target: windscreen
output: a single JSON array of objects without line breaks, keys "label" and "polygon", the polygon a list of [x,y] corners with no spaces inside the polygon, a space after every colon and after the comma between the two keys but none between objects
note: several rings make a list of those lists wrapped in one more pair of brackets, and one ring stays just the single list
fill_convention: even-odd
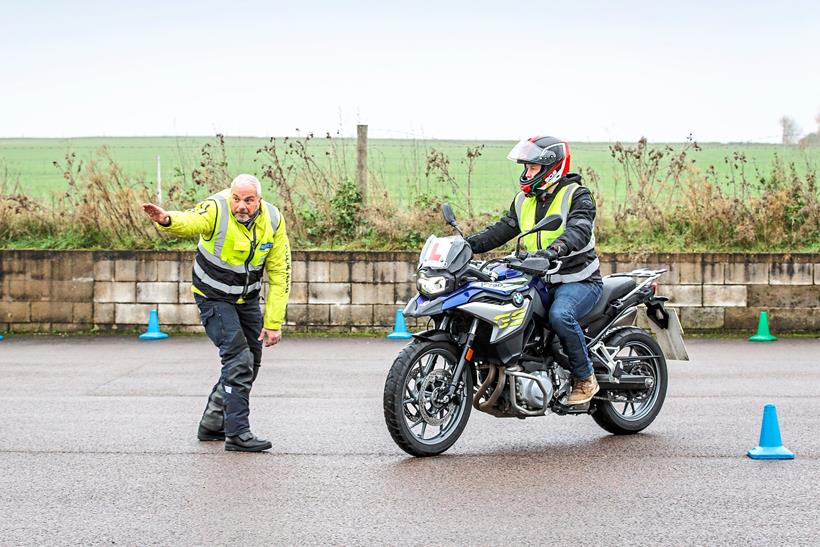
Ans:
[{"label": "windscreen", "polygon": [[449,271],[457,271],[463,267],[470,258],[470,253],[464,239],[459,236],[440,237],[430,236],[427,240],[421,252],[419,263],[419,268],[446,269]]}]

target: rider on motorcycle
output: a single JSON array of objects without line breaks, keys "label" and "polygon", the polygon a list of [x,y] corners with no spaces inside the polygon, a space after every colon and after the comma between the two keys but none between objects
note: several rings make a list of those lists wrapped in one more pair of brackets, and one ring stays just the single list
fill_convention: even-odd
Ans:
[{"label": "rider on motorcycle", "polygon": [[602,279],[595,250],[594,225],[596,210],[594,199],[588,189],[581,185],[581,175],[569,173],[570,157],[568,144],[553,137],[543,136],[521,140],[508,154],[507,158],[525,166],[519,179],[520,191],[514,198],[509,210],[501,219],[480,232],[466,238],[475,254],[489,251],[528,231],[539,221],[549,214],[560,214],[564,222],[558,230],[537,232],[523,238],[521,242],[538,256],[561,261],[561,270],[545,279],[548,291],[541,295],[545,307],[549,309],[549,321],[567,355],[573,377],[573,389],[564,404],[575,405],[589,402],[599,389],[578,320],[592,310],[602,292]]}]

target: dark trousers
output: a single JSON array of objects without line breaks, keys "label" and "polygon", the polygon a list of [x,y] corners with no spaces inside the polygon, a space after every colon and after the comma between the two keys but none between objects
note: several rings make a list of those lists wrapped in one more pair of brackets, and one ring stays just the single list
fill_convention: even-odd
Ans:
[{"label": "dark trousers", "polygon": [[590,312],[600,298],[602,291],[602,281],[584,281],[583,282],[565,283],[550,286],[547,291],[547,298],[543,303],[549,310],[549,321],[552,329],[558,337],[569,359],[572,375],[576,378],[582,379],[590,376],[593,372],[592,364],[587,351],[583,332],[577,320]]},{"label": "dark trousers", "polygon": [[209,338],[218,347],[222,365],[220,377],[211,392],[201,421],[202,426],[213,431],[220,431],[224,428],[226,436],[235,436],[249,430],[249,397],[252,385],[257,375],[262,355],[262,342],[258,340],[263,324],[262,314],[258,297],[240,304],[210,299],[195,294],[195,299],[200,311],[201,319]]}]

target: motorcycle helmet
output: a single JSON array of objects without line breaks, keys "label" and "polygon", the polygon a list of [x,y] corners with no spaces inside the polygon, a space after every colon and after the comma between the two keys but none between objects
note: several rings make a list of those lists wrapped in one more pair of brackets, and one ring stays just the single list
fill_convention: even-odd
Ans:
[{"label": "motorcycle helmet", "polygon": [[548,190],[553,186],[564,176],[568,173],[570,166],[570,156],[568,144],[556,138],[548,136],[538,136],[527,139],[523,139],[515,145],[506,158],[521,164],[536,164],[542,166],[535,176],[528,178],[526,165],[519,179],[521,191],[527,196],[538,195]]}]

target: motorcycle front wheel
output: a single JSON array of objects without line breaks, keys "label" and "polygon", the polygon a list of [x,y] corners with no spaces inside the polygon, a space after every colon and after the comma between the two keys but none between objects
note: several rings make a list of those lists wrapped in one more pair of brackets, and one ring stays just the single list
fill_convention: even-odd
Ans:
[{"label": "motorcycle front wheel", "polygon": [[452,382],[459,359],[457,346],[446,342],[432,342],[415,340],[403,349],[396,358],[388,374],[384,388],[383,405],[386,424],[392,438],[401,449],[413,456],[422,457],[438,455],[450,448],[460,436],[466,426],[471,410],[472,376],[466,366],[461,377],[461,387],[446,405],[439,401]]}]

